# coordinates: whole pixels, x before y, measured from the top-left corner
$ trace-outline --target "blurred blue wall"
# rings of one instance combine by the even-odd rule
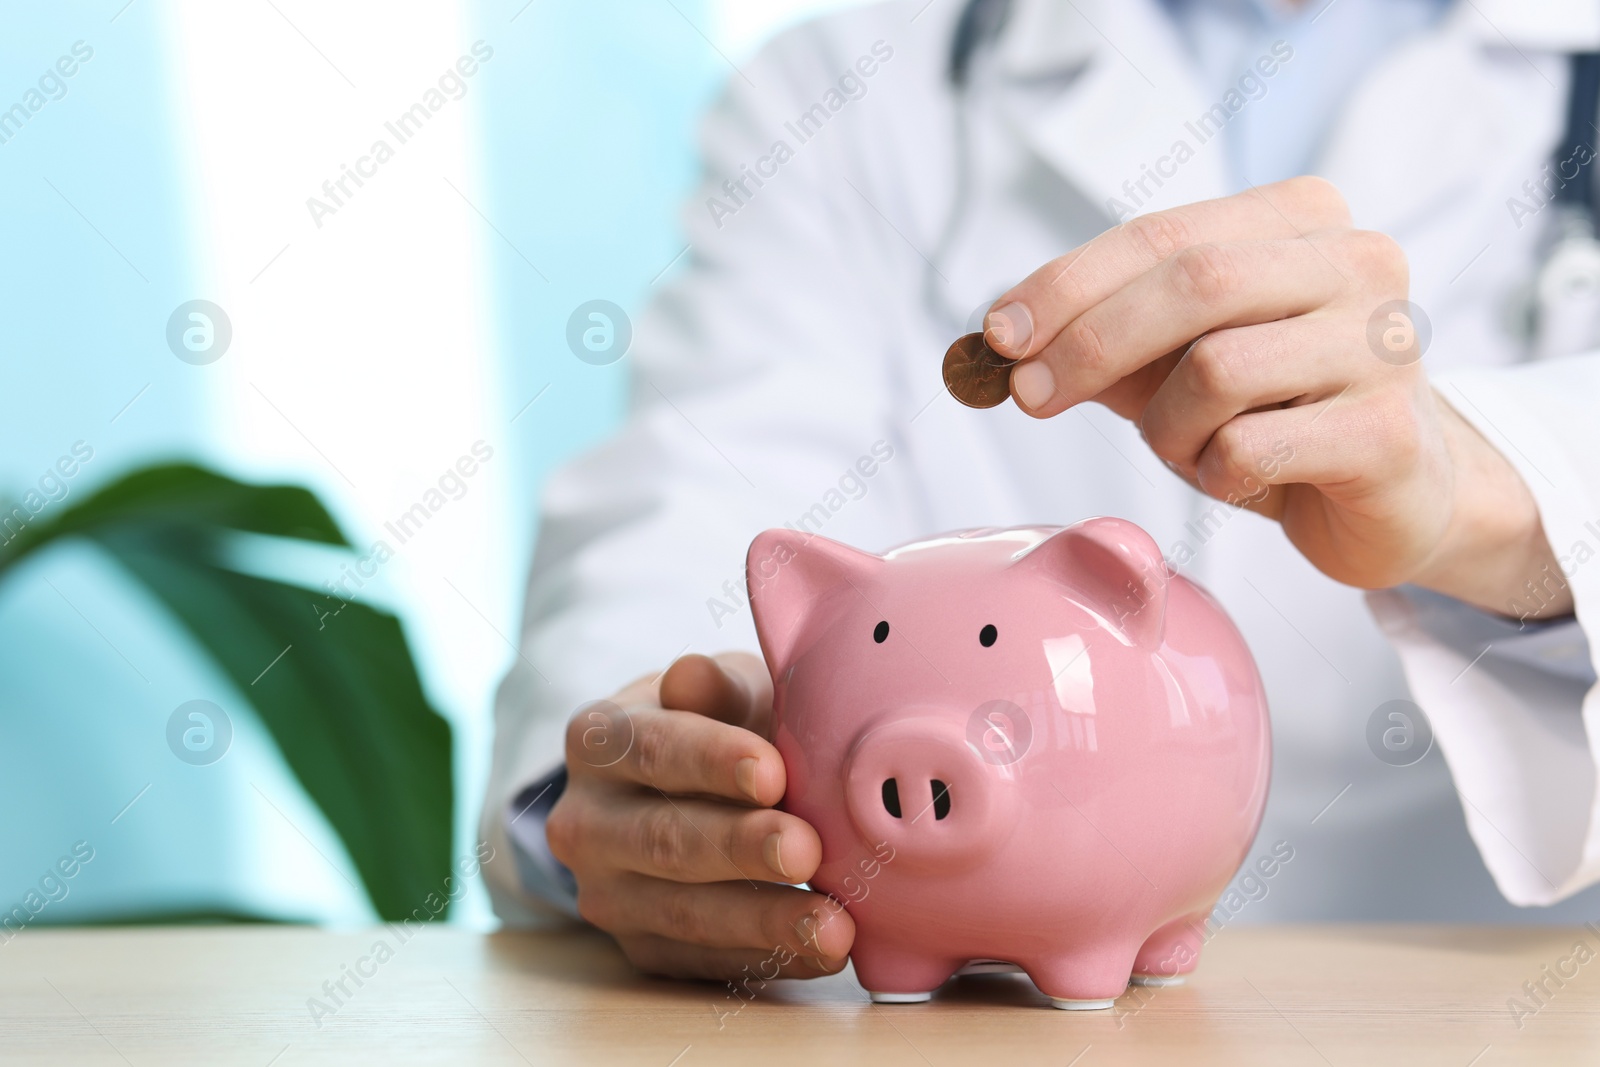
[[[8,910],[79,840],[95,852],[39,921],[211,911],[356,922],[369,914],[364,901],[301,845],[302,841],[349,869],[337,842],[293,782],[239,694],[205,662],[141,590],[92,549],[74,544],[34,559],[0,582],[0,806],[16,814],[0,827],[0,911]],[[9,402],[0,426],[0,495],[19,496],[79,440],[95,455],[69,483],[69,502],[111,477],[153,460],[209,455],[197,369],[175,359],[163,343],[166,319],[177,303],[206,294],[184,140],[170,75],[174,12],[160,3],[106,3],[12,10],[0,42],[0,109],[21,98],[79,40],[94,54],[0,149],[0,185],[8,205],[0,230],[8,255],[0,258],[0,394]],[[529,558],[538,486],[552,465],[610,431],[624,407],[628,361],[600,368],[576,360],[564,345],[565,320],[577,304],[601,296],[634,311],[678,251],[675,207],[693,178],[693,127],[728,68],[687,20],[707,25],[704,4],[468,2],[462,8],[463,40],[493,35],[500,60],[475,94],[490,219],[547,270],[545,283],[506,242],[492,243],[496,349],[458,357],[501,361],[506,394],[495,399],[509,418],[547,386],[538,404],[512,426],[517,558]],[[207,768],[183,765],[165,748],[165,720],[178,704],[200,697],[234,710],[235,738],[227,758]],[[463,774],[458,784],[462,833],[473,824],[481,781]],[[488,718],[427,678],[430,694],[459,720]],[[526,563],[505,580],[520,588]]]
[[[167,38],[157,5],[136,5],[115,18],[118,4],[13,8],[0,39],[0,108],[22,100],[63,55],[93,51],[53,98],[0,145],[0,194],[7,205],[0,231],[7,254],[0,258],[0,394],[7,402],[0,428],[0,493],[17,498],[78,440],[93,448],[93,458],[67,483],[69,503],[112,475],[155,457],[200,453],[197,381],[163,344],[166,315],[195,291],[183,181],[165,74]],[[182,698],[223,695],[226,686],[191,655],[181,637],[117,570],[87,548],[75,547],[36,560],[0,587],[0,805],[13,814],[0,829],[0,908],[9,909],[75,841],[88,841],[96,854],[45,918],[150,910],[253,906],[237,880],[234,789],[173,759],[162,738],[166,717]],[[137,806],[111,822],[148,785]]]
[[[517,482],[530,490],[525,541],[534,520],[531,495],[553,464],[606,435],[624,411],[629,361],[594,367],[575,358],[564,342],[567,319],[579,303],[608,298],[633,315],[682,248],[675,219],[696,172],[695,135],[699,118],[730,70],[687,20],[709,27],[706,3],[645,4],[602,0],[593,3],[533,4],[518,18],[511,38],[516,63],[502,70],[482,110],[494,219],[508,232],[524,235],[550,280],[543,283],[517,253],[503,243],[495,245],[494,271],[509,390],[503,401],[508,418],[548,385],[536,408],[539,418],[517,418]],[[505,10],[499,2],[480,5],[486,20]]]

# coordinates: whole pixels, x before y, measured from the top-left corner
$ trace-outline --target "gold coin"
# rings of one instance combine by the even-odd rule
[[[946,387],[952,396],[966,406],[977,408],[991,408],[1004,402],[1010,395],[1009,385],[1013,362],[995,353],[986,343],[982,333],[971,333],[960,338],[948,349],[943,362],[943,376]]]

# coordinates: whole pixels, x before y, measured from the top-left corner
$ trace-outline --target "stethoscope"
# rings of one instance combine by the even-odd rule
[[[1534,359],[1569,355],[1592,348],[1600,338],[1600,241],[1597,237],[1597,196],[1594,140],[1600,115],[1600,52],[1573,54],[1566,126],[1552,164],[1557,184],[1549,206],[1554,215],[1545,235],[1545,251],[1533,286],[1529,326],[1530,354]]]
[[[1530,294],[1526,325],[1528,356],[1538,359],[1569,355],[1593,348],[1600,340],[1600,224],[1595,138],[1600,137],[1600,52],[1572,54],[1566,125],[1552,163],[1557,184],[1548,206],[1553,216],[1543,235],[1543,251]],[[953,200],[942,235],[924,274],[924,295],[927,306],[950,318],[949,303],[941,298],[935,276],[958,237],[972,197],[971,130],[967,98],[973,63],[980,49],[997,38],[1011,10],[1013,0],[969,0],[954,26],[946,74],[958,98],[955,110],[955,149],[957,169]],[[959,325],[963,333],[975,328],[971,317]]]
[[[922,272],[924,305],[959,335],[982,330],[981,319],[988,303],[975,308],[966,318],[959,320],[940,291],[940,264],[946,262],[968,216],[973,195],[972,124],[969,112],[972,94],[968,92],[973,61],[980,49],[997,38],[1010,12],[1011,0],[969,0],[956,22],[946,72],[955,97],[953,142],[955,162],[955,180],[951,204],[939,239]]]

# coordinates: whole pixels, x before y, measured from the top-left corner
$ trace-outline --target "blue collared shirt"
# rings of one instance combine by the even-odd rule
[[[1276,40],[1290,43],[1294,57],[1263,83],[1264,93],[1239,112],[1224,128],[1223,139],[1235,191],[1315,171],[1318,151],[1325,142],[1348,95],[1389,50],[1433,24],[1449,5],[1447,0],[1323,0],[1289,3],[1281,0],[1161,0],[1188,49],[1207,99],[1218,99],[1250,71],[1257,58],[1268,53]]]

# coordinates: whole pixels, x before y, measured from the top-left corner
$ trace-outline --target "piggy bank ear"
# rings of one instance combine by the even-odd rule
[[[849,583],[866,579],[884,563],[881,558],[823,537],[776,528],[762,533],[753,540],[747,555],[747,582],[752,612],[761,647],[775,680],[782,677],[801,650],[798,644],[809,623],[837,612],[860,596]]]
[[[1136,524],[1117,518],[1091,518],[1063,529],[1033,547],[1014,565],[1041,569],[1049,578],[1083,595],[1084,603],[1137,645],[1154,651],[1162,644],[1169,578],[1167,568],[1155,541]]]

